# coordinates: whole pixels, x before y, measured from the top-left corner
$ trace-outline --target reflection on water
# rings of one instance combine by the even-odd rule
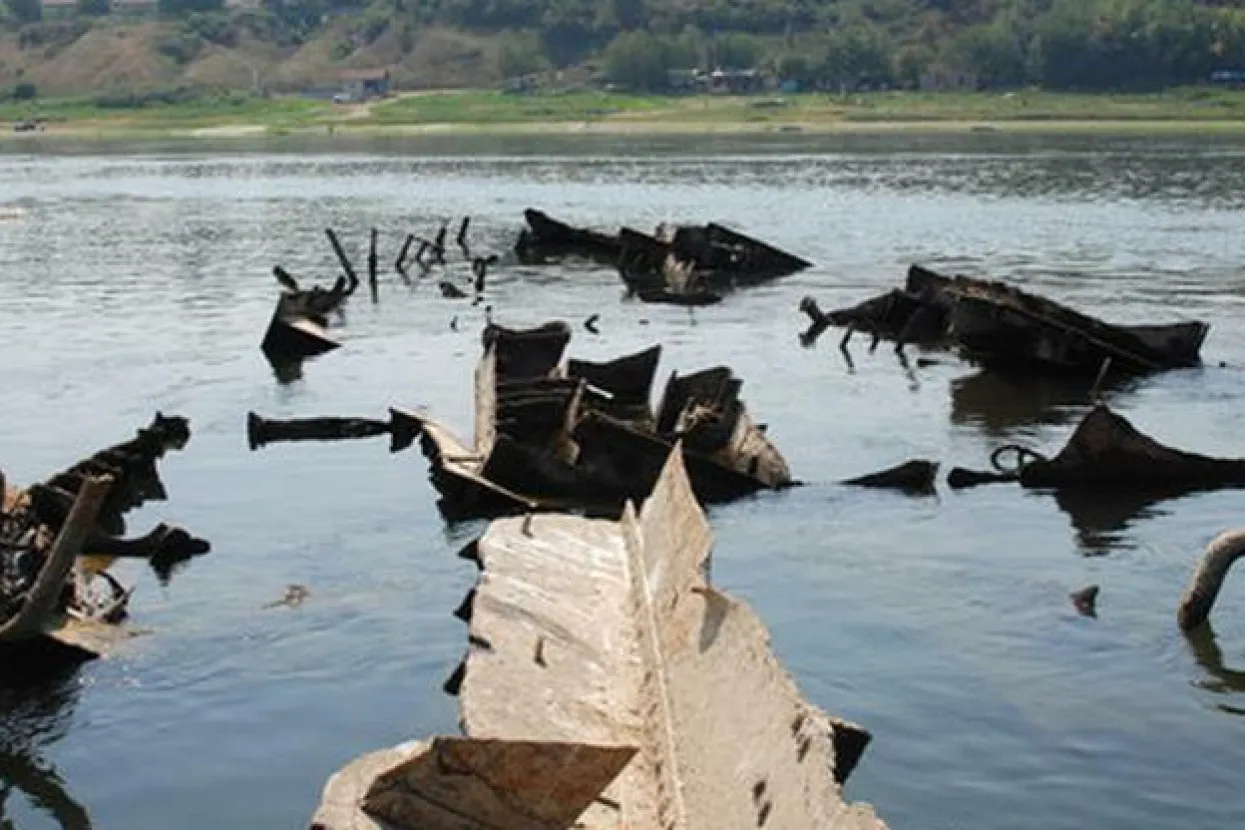
[[[1245,668],[1235,669],[1225,666],[1223,653],[1217,642],[1215,633],[1210,620],[1185,633],[1186,642],[1196,662],[1210,676],[1199,680],[1196,684],[1199,688],[1218,694],[1245,693]],[[1225,709],[1237,714],[1244,714],[1237,708]]]
[[[1055,492],[1054,499],[1059,509],[1070,517],[1078,547],[1085,556],[1096,556],[1133,547],[1134,541],[1128,531],[1139,520],[1165,515],[1171,508],[1159,508],[1161,503],[1189,494],[1193,488],[1163,491],[1106,491],[1094,489],[1064,488]]]
[[[1093,379],[1073,376],[1047,376],[999,371],[991,369],[955,378],[950,383],[952,423],[975,427],[987,436],[1001,438],[1013,435],[1014,431],[1039,426],[1061,426],[1075,423],[1089,410],[1094,383]],[[1136,387],[1139,380],[1108,376],[1099,386],[1098,398],[1109,406],[1118,395]]]
[[[275,359],[271,356],[266,355],[274,376],[279,384],[286,385],[299,381],[303,376],[303,369],[305,361],[300,359]]]
[[[17,828],[9,813],[16,799],[24,797],[31,808],[46,815],[64,830],[89,830],[92,825],[86,809],[75,800],[57,769],[42,757],[43,749],[60,739],[68,731],[80,690],[76,662],[64,652],[25,647],[19,651],[0,651],[0,828]]]

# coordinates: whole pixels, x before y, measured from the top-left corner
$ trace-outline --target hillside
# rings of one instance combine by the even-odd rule
[[[273,92],[288,92],[339,87],[342,69],[357,67],[386,67],[392,70],[395,85],[402,88],[484,86],[500,80],[491,39],[440,27],[424,27],[407,35],[398,27],[387,27],[372,41],[359,41],[353,31],[354,21],[345,17],[295,43],[282,43],[241,26],[223,44],[189,32],[185,22],[162,20],[96,20],[85,25],[77,22],[42,23],[0,33],[0,91],[24,83],[34,84],[40,96],[102,94],[195,87]]]
[[[636,90],[665,91],[673,68],[760,67],[783,80],[808,88],[928,85],[1006,87],[1033,85],[1056,89],[1148,89],[1207,81],[1216,72],[1245,69],[1245,0],[757,0],[379,0],[366,6],[346,0],[262,0],[258,5],[225,7],[220,0],[0,0],[0,97],[126,94],[203,87],[276,93],[338,88],[344,68],[388,68],[396,89],[485,87],[515,76],[545,75],[589,65],[601,67],[606,80]]]

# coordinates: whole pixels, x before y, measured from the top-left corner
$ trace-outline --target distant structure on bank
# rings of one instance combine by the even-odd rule
[[[385,68],[345,69],[341,74],[342,90],[335,100],[358,102],[384,97],[389,94],[391,87],[391,76],[389,70]]]

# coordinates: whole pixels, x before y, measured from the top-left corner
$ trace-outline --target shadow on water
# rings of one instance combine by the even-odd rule
[[[1245,693],[1245,669],[1233,669],[1225,666],[1223,653],[1217,642],[1214,630],[1209,621],[1183,634],[1193,657],[1208,676],[1194,682],[1197,687],[1216,694],[1228,694]],[[1230,713],[1245,715],[1245,711],[1238,707],[1219,705],[1221,709]]]
[[[80,689],[77,673],[82,661],[67,650],[48,651],[46,642],[38,645],[0,650],[0,810],[0,830],[14,830],[18,826],[8,813],[15,805],[14,796],[24,796],[31,807],[47,816],[62,830],[88,830],[93,827],[87,810],[74,799],[57,769],[42,758],[42,751],[63,737],[69,729]]]
[[[1015,428],[1040,425],[1059,426],[1071,424],[1084,414],[1084,408],[1090,405],[1094,382],[1092,378],[1025,375],[991,369],[953,379],[950,383],[952,424],[977,426],[986,436],[1003,437]],[[1130,391],[1136,386],[1137,380],[1123,377],[1108,378],[1098,387],[1101,395],[1112,395]]]

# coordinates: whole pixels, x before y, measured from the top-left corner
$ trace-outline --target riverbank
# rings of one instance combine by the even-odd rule
[[[102,107],[89,100],[64,99],[0,104],[0,123],[42,120],[41,129],[29,132],[4,131],[5,137],[233,137],[342,132],[413,134],[460,132],[535,134],[575,132],[613,134],[922,131],[1129,132],[1134,133],[1245,132],[1245,91],[1192,88],[1145,94],[1092,95],[1028,90],[1004,93],[957,93],[882,92],[845,96],[817,94],[757,96],[647,96],[592,92],[516,95],[493,91],[444,91],[403,93],[380,102],[345,104],[293,97],[263,99],[232,95],[171,104],[126,108]]]

